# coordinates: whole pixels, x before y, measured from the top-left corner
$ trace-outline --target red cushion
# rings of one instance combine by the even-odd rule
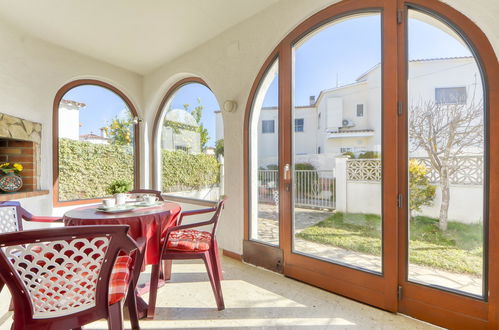
[[[168,238],[167,249],[171,250],[186,251],[207,251],[210,247],[211,237],[211,233],[204,231],[195,230],[189,229],[184,230],[179,230],[171,232]]]
[[[132,258],[128,256],[118,256],[118,257],[112,271],[110,280],[109,289],[109,306],[119,301],[125,297],[127,290],[129,282],[130,276],[130,266],[132,262]]]

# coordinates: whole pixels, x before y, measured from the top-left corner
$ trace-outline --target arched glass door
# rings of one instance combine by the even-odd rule
[[[344,1],[327,8],[303,22],[280,43],[260,72],[250,95],[247,120],[247,164],[249,205],[244,256],[247,261],[267,259],[267,263],[255,263],[271,269],[276,261],[285,275],[390,311],[398,311],[442,326],[454,328],[479,328],[494,325],[499,316],[496,311],[497,292],[498,248],[488,243],[488,237],[497,236],[497,224],[488,220],[498,213],[497,200],[499,185],[495,169],[499,162],[496,150],[499,115],[491,110],[497,102],[493,91],[499,83],[495,55],[483,34],[463,15],[444,4],[422,0],[411,1],[373,0],[368,5],[359,1]],[[276,163],[272,186],[276,198],[271,206],[264,197],[269,188],[261,173],[272,170],[263,166],[263,154],[269,155],[268,148],[272,148]],[[260,208],[268,210],[274,206],[278,240],[264,242],[261,237],[271,237],[260,217]],[[273,130],[262,116],[262,100],[270,90],[274,93],[275,106],[272,110],[278,123]],[[263,135],[270,131],[278,133],[270,145]],[[269,87],[272,79],[278,79],[277,90]],[[247,251],[252,252],[252,258],[247,258]]]
[[[383,26],[387,19],[382,10],[364,9],[336,17],[302,35],[293,42],[289,53],[281,53],[281,64],[288,62],[291,68],[291,84],[282,83],[280,90],[282,94],[283,132],[281,166],[283,173],[282,209],[283,229],[281,240],[284,253],[284,274],[389,310],[396,310],[395,262],[393,256],[395,245],[394,228],[396,205],[388,202],[397,184],[393,174],[396,155],[395,144],[391,144],[386,127],[394,127],[396,122],[396,106],[386,96],[395,79],[394,72],[385,70],[397,62],[382,55],[395,45],[383,42]]]
[[[455,314],[467,314],[477,318],[485,318],[487,293],[487,247],[485,238],[488,233],[487,194],[487,134],[486,97],[482,67],[469,44],[454,27],[438,16],[421,8],[408,6],[406,10],[405,28],[407,32],[405,121],[407,129],[405,140],[406,151],[401,160],[404,171],[402,189],[406,191],[407,206],[400,245],[404,259],[400,266],[401,310],[408,313],[418,315],[422,306],[451,310]],[[453,326],[476,325],[475,321],[465,321],[457,318]],[[439,317],[434,315],[435,322],[440,322]]]

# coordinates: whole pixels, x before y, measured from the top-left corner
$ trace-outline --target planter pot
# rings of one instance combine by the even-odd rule
[[[10,172],[0,177],[0,189],[5,192],[14,192],[19,190],[23,186],[23,182],[20,176],[19,176],[13,172]]]

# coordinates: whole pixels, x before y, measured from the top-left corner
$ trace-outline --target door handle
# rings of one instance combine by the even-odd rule
[[[284,179],[285,181],[289,181],[290,179],[290,164],[285,164],[283,169],[284,175]]]

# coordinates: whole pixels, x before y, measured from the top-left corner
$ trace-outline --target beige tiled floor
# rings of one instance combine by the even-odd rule
[[[224,277],[223,289],[226,306],[224,311],[217,311],[211,289],[203,265],[197,262],[174,263],[172,281],[159,290],[156,315],[154,320],[141,320],[141,328],[146,329],[307,329],[433,329],[429,325],[401,315],[392,314],[321,290],[268,271],[244,264],[228,258],[223,258]],[[85,329],[107,329],[107,324],[104,320],[85,326]],[[9,329],[10,317],[1,309],[0,322],[4,322],[2,329]],[[2,293],[1,301],[6,301],[5,293]],[[130,324],[126,320],[125,327],[129,328]]]

